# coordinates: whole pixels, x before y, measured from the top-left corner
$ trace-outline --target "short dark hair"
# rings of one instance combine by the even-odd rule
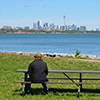
[[[42,56],[41,53],[37,53],[34,55],[34,59],[35,58],[41,59]]]

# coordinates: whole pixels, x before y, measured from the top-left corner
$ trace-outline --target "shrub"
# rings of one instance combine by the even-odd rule
[[[80,53],[80,52],[77,48],[76,51],[76,56],[75,54],[76,58]]]

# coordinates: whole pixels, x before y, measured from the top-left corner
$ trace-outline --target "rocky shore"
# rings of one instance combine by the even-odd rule
[[[65,57],[70,56],[75,57],[75,54],[67,54],[53,53],[40,53],[44,56],[49,57]],[[30,55],[34,54],[36,53],[28,52],[20,52],[6,51],[0,51],[0,53],[10,54],[23,55],[27,56]],[[82,58],[87,58],[96,59],[100,60],[100,55],[91,55],[79,54],[81,55],[77,55],[80,56]]]

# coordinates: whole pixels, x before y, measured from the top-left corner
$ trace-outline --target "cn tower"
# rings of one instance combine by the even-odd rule
[[[66,21],[65,18],[66,20],[65,12],[64,10],[64,17],[63,15],[64,19],[64,31],[65,29],[66,25]]]

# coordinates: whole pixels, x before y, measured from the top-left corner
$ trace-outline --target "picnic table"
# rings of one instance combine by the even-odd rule
[[[70,82],[46,82],[44,83],[51,84],[76,84],[78,87],[78,97],[79,97],[81,92],[82,86],[82,84],[100,84],[99,82],[82,82],[82,80],[100,80],[100,77],[82,77],[83,72],[84,73],[89,74],[94,74],[92,73],[96,74],[100,74],[100,71],[93,71],[79,70],[48,70],[50,74],[51,73],[60,73],[64,74],[65,77],[48,77],[48,79],[66,79],[64,80],[68,79],[72,81]],[[21,83],[22,85],[22,89],[24,92],[23,85],[24,84],[26,83],[31,84],[31,82],[28,82],[26,81],[28,77],[28,69],[19,69],[15,72],[21,72],[25,73],[23,79],[24,77],[24,81],[15,81],[15,83]],[[79,75],[79,77],[70,77],[65,73],[78,73]],[[75,82],[74,80],[79,80],[79,82]]]

